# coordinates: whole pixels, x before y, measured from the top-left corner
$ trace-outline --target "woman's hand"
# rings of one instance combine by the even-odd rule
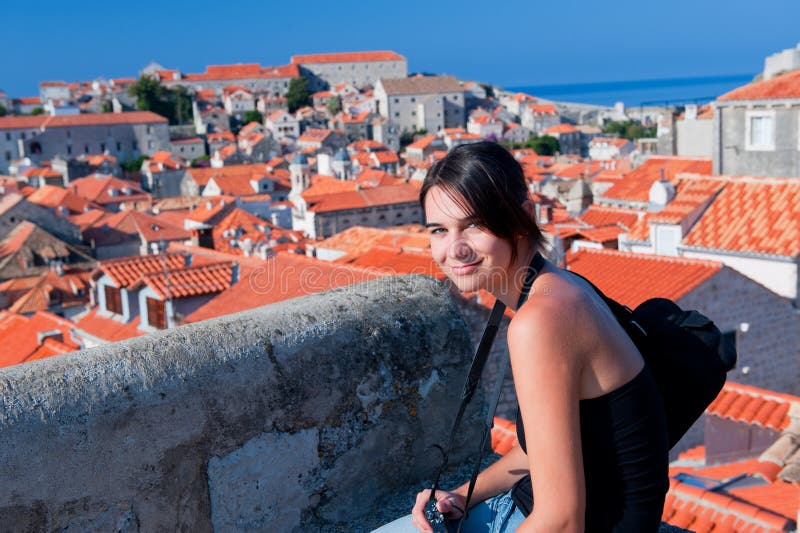
[[[466,501],[464,496],[453,492],[449,492],[438,489],[435,495],[437,509],[449,520],[459,519],[463,514]],[[418,529],[423,532],[432,533],[433,529],[426,518],[424,510],[426,505],[430,499],[431,489],[426,489],[417,494],[416,502],[412,511],[412,524]]]

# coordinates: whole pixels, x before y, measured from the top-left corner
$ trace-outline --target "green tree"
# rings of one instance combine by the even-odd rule
[[[136,172],[140,171],[142,164],[148,157],[143,155],[136,159],[124,161],[120,163],[122,169],[127,172]]]
[[[129,87],[128,94],[136,99],[136,107],[140,110],[149,110],[157,113],[163,110],[163,105],[166,95],[166,90],[157,78],[148,76],[141,76],[137,81]]]
[[[482,83],[480,85],[484,90],[486,92],[487,98],[494,98],[495,96],[494,90],[492,86],[488,84]]]
[[[112,106],[111,102],[107,101],[104,101],[102,105],[102,112],[104,113],[108,113],[112,112]]]
[[[180,86],[173,89],[168,89],[162,85],[158,79],[150,76],[143,76],[129,88],[129,95],[136,98],[136,109],[151,111],[168,119],[170,124],[181,124],[190,122],[192,118],[192,106],[191,99],[186,89]]]
[[[171,109],[171,114],[167,117],[175,124],[184,124],[192,121],[192,101],[185,87],[179,86],[172,89],[168,90],[168,99]]]
[[[654,126],[645,127],[638,121],[629,120],[627,121],[612,121],[605,124],[602,129],[604,133],[612,135],[616,137],[633,140],[645,137],[655,137],[657,134],[657,128]]]
[[[305,77],[291,78],[286,95],[286,98],[289,112],[292,113],[301,107],[310,105],[310,95],[308,87],[308,81]]]
[[[247,111],[244,115],[244,120],[245,124],[252,122],[262,123],[263,119],[262,115],[258,111],[255,110],[251,111]]]
[[[0,103],[0,117],[5,116],[8,112],[6,108],[2,105]]]
[[[333,116],[339,114],[342,110],[342,102],[338,96],[331,96],[328,101],[325,106],[328,110],[328,115]]]
[[[31,115],[41,115],[44,113],[44,109],[41,107],[34,107],[31,111]]]
[[[560,149],[559,141],[554,137],[547,135],[541,137],[534,135],[524,144],[524,147],[533,149],[537,155],[548,156],[554,155],[561,150]]]

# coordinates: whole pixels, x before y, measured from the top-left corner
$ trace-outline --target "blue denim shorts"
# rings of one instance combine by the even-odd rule
[[[523,521],[525,517],[514,503],[509,491],[487,500],[473,507],[470,511],[462,529],[462,533],[510,533],[516,530]],[[411,522],[411,516],[407,515],[377,529],[372,533],[413,533],[418,531]],[[458,526],[458,521],[448,521],[446,525],[450,533],[455,533]]]

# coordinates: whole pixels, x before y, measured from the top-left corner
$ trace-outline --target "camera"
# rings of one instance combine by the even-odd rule
[[[426,518],[432,527],[435,533],[447,533],[447,529],[444,523],[445,517],[438,509],[434,500],[429,500],[425,506],[424,513]]]

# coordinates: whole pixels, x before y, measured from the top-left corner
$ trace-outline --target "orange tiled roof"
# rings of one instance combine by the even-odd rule
[[[60,178],[64,176],[62,174],[48,167],[31,167],[21,174],[22,176],[30,178],[31,177],[54,178]]]
[[[71,181],[68,189],[75,194],[100,205],[147,200],[151,199],[151,196],[140,188],[139,184],[135,182],[120,179],[110,175],[98,174],[93,174],[86,177]],[[129,190],[130,194],[123,194],[123,190]],[[117,194],[112,196],[112,191]]]
[[[234,313],[292,298],[315,293],[379,277],[384,274],[347,265],[335,264],[301,255],[281,251],[265,260],[232,256],[232,255],[195,247],[179,247],[191,251],[194,258],[201,254],[220,260],[235,259],[240,262],[240,281],[218,295],[186,317],[183,323],[189,323]],[[309,272],[314,272],[313,276],[309,277]]]
[[[432,258],[430,252],[419,252],[401,249],[396,247],[376,245],[357,255],[348,255],[338,259],[334,262],[372,269],[392,275],[409,274],[417,274],[426,275],[442,279],[446,277]]]
[[[620,149],[631,142],[627,139],[621,138],[599,137],[595,137],[590,141],[590,145],[594,145],[605,144],[614,146]]]
[[[369,62],[370,61],[395,61],[406,60],[403,56],[391,51],[368,51],[366,52],[348,52],[299,55],[292,56],[291,61],[294,64],[325,63]]]
[[[264,78],[293,78],[301,76],[296,65],[289,65],[274,67],[263,67],[257,64],[210,65],[206,67],[206,73],[188,74],[183,75],[183,79],[187,81],[233,80]]]
[[[314,212],[327,212],[361,208],[371,206],[387,205],[399,203],[417,202],[419,193],[415,187],[407,184],[398,184],[367,189],[348,191],[328,195],[317,200],[307,209]]]
[[[214,168],[210,167],[204,168],[190,168],[187,171],[198,185],[205,186],[212,177],[217,178],[226,178],[230,176],[247,176],[260,175],[265,176],[270,174],[265,163],[258,163],[256,164],[229,165],[219,168]]]
[[[99,314],[100,307],[96,307],[75,321],[79,333],[84,332],[92,337],[111,342],[115,342],[143,335],[143,331],[139,330],[140,320],[139,315],[128,323],[121,322],[113,318],[103,316]]]
[[[800,182],[795,178],[728,178],[725,186],[683,240],[683,245],[692,247],[793,257],[800,255]]]
[[[741,100],[787,99],[795,99],[800,98],[800,70],[795,70],[773,78],[752,83],[746,85],[733,90],[717,98],[717,102],[723,102]]]
[[[552,134],[567,134],[579,132],[579,130],[573,125],[564,123],[562,124],[554,125],[544,130],[543,133],[547,135]]]
[[[706,179],[696,176],[687,176],[686,180],[681,178],[677,187],[676,196],[660,211],[648,213],[629,228],[631,229],[626,240],[640,242],[648,242],[650,235],[650,223],[681,224],[685,219],[698,216],[701,209],[724,187],[725,183],[716,179]]]
[[[721,263],[701,260],[624,252],[604,249],[594,250],[583,249],[573,254],[568,254],[567,268],[586,277],[608,296],[632,308],[652,297],[663,297],[674,300],[679,299],[720,271],[722,267]]]
[[[408,145],[405,149],[426,149],[429,145],[437,140],[437,135],[427,135],[422,138]]]
[[[587,210],[576,218],[585,224],[597,227],[613,224],[620,224],[629,229],[639,218],[639,212],[634,210],[619,208],[599,206],[600,205],[590,205]]]
[[[96,279],[101,273],[109,276],[117,287],[128,287],[139,281],[143,274],[162,272],[165,267],[170,271],[184,267],[187,259],[186,254],[176,253],[169,253],[164,255],[155,254],[114,259],[101,262],[97,271],[93,275]]]
[[[711,174],[711,159],[693,158],[667,157],[660,156],[650,158],[637,168],[627,173],[602,194],[601,198],[605,198],[636,202],[649,202],[649,192],[652,185],[661,178],[662,172],[665,179],[674,182],[678,173],[693,173],[707,175]]]
[[[603,162],[588,160],[584,162],[574,163],[557,163],[549,167],[549,170],[552,175],[563,179],[578,179],[583,178],[590,179],[602,170]]]
[[[550,104],[529,104],[528,107],[533,113],[538,114],[544,114],[553,115],[558,114],[558,110],[554,105]]]
[[[333,131],[325,129],[321,129],[309,128],[298,138],[298,142],[321,142],[328,138]]]
[[[5,129],[70,127],[114,125],[122,124],[167,123],[167,119],[150,111],[132,111],[119,113],[91,113],[75,115],[66,115],[52,116],[46,115],[11,117],[0,117],[0,130]]]
[[[378,164],[388,164],[400,162],[398,156],[392,151],[378,151],[372,153],[371,156]]]
[[[720,417],[781,431],[790,424],[789,409],[793,403],[800,403],[800,397],[771,391],[752,386],[727,381],[718,396],[708,407],[705,411]]]
[[[358,140],[351,143],[346,147],[349,152],[365,152],[384,151],[389,149],[387,145],[374,140],[368,139],[366,140]]]
[[[494,417],[494,421],[491,433],[491,447],[497,454],[504,455],[510,451],[514,447],[518,445],[516,430],[516,425],[512,422],[499,417]]]
[[[142,275],[139,281],[131,287],[134,291],[143,285],[147,285],[163,299],[174,297],[180,298],[210,294],[221,292],[231,287],[233,279],[234,262],[221,262],[214,264],[206,264],[196,265],[170,270],[165,274],[162,270]]]
[[[75,350],[80,347],[71,341],[71,335],[70,330],[76,325],[68,320],[45,311],[39,311],[29,318],[6,311],[0,311],[0,343],[4,347],[0,353],[0,367],[10,366],[28,361],[31,357],[41,346],[38,339],[38,333],[57,329],[61,334],[64,344]]]
[[[341,119],[343,123],[363,123],[367,119],[370,114],[370,111],[364,111],[356,115],[343,114]]]
[[[235,142],[235,137],[232,132],[228,131],[221,132],[215,132],[207,134],[207,139],[209,143],[231,142]]]
[[[61,187],[49,185],[45,185],[36,190],[26,198],[28,201],[46,207],[54,209],[60,207],[65,207],[70,213],[75,214],[83,213],[96,205],[91,202]]]

